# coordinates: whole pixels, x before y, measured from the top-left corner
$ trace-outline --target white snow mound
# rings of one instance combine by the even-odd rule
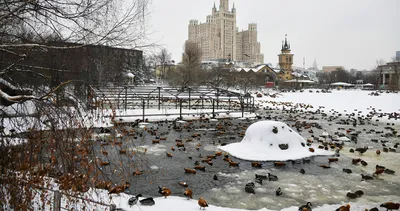
[[[227,152],[233,156],[243,160],[260,161],[280,161],[300,159],[302,158],[319,155],[332,155],[335,153],[330,150],[319,149],[315,146],[311,146],[316,150],[314,152],[310,152],[309,148],[306,144],[306,140],[286,124],[282,122],[274,121],[261,121],[254,123],[247,128],[243,141],[219,147],[223,151]],[[285,144],[288,148],[286,149],[280,149],[285,147]],[[274,128],[278,131],[273,132]]]

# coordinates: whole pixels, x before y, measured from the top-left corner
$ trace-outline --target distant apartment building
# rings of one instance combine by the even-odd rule
[[[197,43],[202,53],[202,61],[209,61],[215,60],[226,61],[238,61],[251,63],[253,65],[264,63],[264,55],[261,53],[260,44],[257,40],[257,24],[253,23],[249,24],[247,30],[239,31],[236,25],[236,9],[234,5],[230,11],[229,6],[229,0],[220,0],[219,10],[218,11],[214,3],[212,10],[212,14],[207,16],[205,23],[201,23],[197,20],[190,20],[188,30],[188,40]]]
[[[343,69],[344,71],[344,67],[342,66],[322,66],[322,71],[325,72],[330,72],[334,71],[338,69]]]
[[[400,51],[396,51],[396,61],[400,61]]]

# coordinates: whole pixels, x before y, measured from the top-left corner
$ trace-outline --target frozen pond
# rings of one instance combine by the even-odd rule
[[[399,125],[388,125],[384,123],[365,121],[365,125],[358,124],[355,128],[351,122],[344,124],[337,124],[343,116],[332,119],[320,114],[291,113],[261,110],[261,117],[282,121],[291,126],[297,121],[317,122],[321,129],[314,127],[307,129],[302,128],[299,132],[306,139],[320,136],[324,131],[333,136],[336,131],[342,133],[349,138],[352,129],[359,132],[357,142],[352,141],[346,142],[338,157],[339,161],[329,164],[327,159],[335,156],[320,156],[312,157],[306,160],[287,161],[285,167],[275,167],[273,162],[260,162],[264,165],[260,170],[251,166],[251,162],[231,157],[233,161],[240,162],[239,167],[229,167],[228,163],[223,160],[223,155],[212,160],[212,166],[206,163],[201,162],[206,156],[216,154],[218,145],[242,141],[237,133],[244,133],[247,126],[258,120],[244,120],[194,121],[190,124],[176,123],[180,126],[189,125],[180,132],[174,131],[171,124],[163,123],[150,124],[148,128],[158,129],[156,135],[143,131],[135,139],[131,136],[124,137],[124,142],[129,143],[130,150],[139,148],[139,151],[147,150],[145,155],[148,160],[139,166],[129,167],[132,173],[136,168],[144,171],[142,175],[136,176],[131,176],[129,181],[132,185],[129,191],[133,194],[141,193],[144,195],[159,196],[157,186],[164,186],[172,189],[172,195],[183,196],[184,188],[177,183],[184,180],[194,192],[194,199],[202,196],[206,198],[209,204],[226,207],[250,209],[259,209],[264,208],[277,210],[288,207],[301,205],[310,200],[316,206],[354,202],[362,204],[373,204],[377,206],[382,202],[399,200],[400,180],[399,176],[400,158],[398,152],[383,152],[382,141],[385,142],[386,148],[394,148],[394,143],[400,143],[400,137],[381,137],[390,131],[389,126],[399,132]],[[395,175],[382,174],[372,180],[362,181],[361,174],[373,175],[377,164],[396,171]],[[255,175],[270,173],[278,176],[278,181],[264,181],[262,185],[255,182]],[[193,168],[196,161],[206,167],[206,171],[199,171],[195,174],[184,173],[184,168]],[[365,194],[358,199],[350,199],[346,197],[347,192],[354,192],[361,189]],[[255,194],[246,193],[244,186],[249,182],[255,183]],[[366,146],[370,147],[364,154],[352,153],[348,150]],[[352,158],[360,158],[369,164],[366,166],[352,164]],[[175,139],[182,139],[186,150],[179,150],[176,144]],[[158,144],[151,144],[156,136],[167,137]],[[222,124],[225,130],[222,134],[216,128],[217,124]],[[280,186],[283,195],[276,196],[275,191]],[[351,169],[353,173],[349,174],[343,172],[343,168]],[[112,146],[104,146],[111,156]],[[325,169],[318,165],[330,165],[331,168]],[[193,133],[200,133],[199,137],[192,138]],[[379,156],[374,152],[378,149],[382,152]],[[172,157],[166,157],[167,152],[172,154]],[[305,174],[300,174],[300,169],[304,169]],[[378,143],[372,142],[371,139],[377,139]],[[218,180],[213,179],[214,175],[218,176]],[[170,148],[174,146],[175,152]]]

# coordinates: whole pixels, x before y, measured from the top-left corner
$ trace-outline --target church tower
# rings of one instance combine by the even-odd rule
[[[292,74],[293,55],[295,54],[291,54],[290,43],[288,43],[287,38],[287,34],[285,34],[285,39],[286,40],[282,41],[282,45],[281,54],[278,55],[279,59],[279,63],[280,69],[284,72],[284,76],[281,78],[284,80],[289,80],[292,78]]]

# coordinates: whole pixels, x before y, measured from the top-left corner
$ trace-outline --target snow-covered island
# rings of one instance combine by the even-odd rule
[[[294,160],[319,155],[334,155],[333,151],[316,148],[308,147],[306,140],[286,124],[282,122],[274,121],[270,121],[259,121],[249,126],[242,141],[237,143],[233,143],[225,146],[221,146],[220,149],[227,152],[233,156],[244,160],[261,161],[279,161]]]

